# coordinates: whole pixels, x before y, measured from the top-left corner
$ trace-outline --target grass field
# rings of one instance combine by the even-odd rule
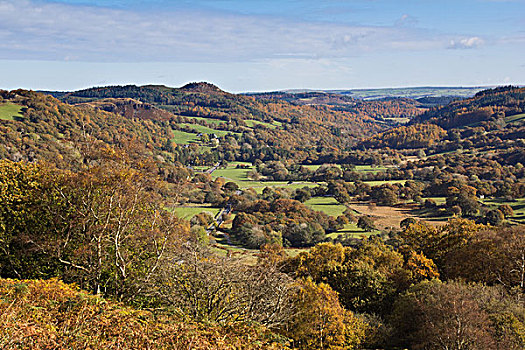
[[[174,137],[172,138],[172,142],[174,142],[178,144],[186,144],[199,141],[197,135],[193,133],[189,133],[178,130],[173,130]]]
[[[368,215],[372,217],[377,227],[382,229],[391,227],[398,228],[400,223],[403,219],[411,217],[424,220],[433,225],[439,225],[443,224],[447,221],[448,217],[425,217],[421,215],[419,217],[414,211],[415,205],[405,205],[390,207],[392,206],[376,206],[361,202],[350,202],[349,207],[361,215]]]
[[[519,114],[506,117],[505,120],[508,123],[512,123],[520,121],[525,119],[525,113],[521,113],[523,114]]]
[[[317,183],[311,182],[299,182],[289,183],[285,181],[256,181],[248,178],[248,172],[254,168],[251,163],[235,162],[230,162],[225,170],[220,168],[212,173],[213,178],[221,177],[228,181],[233,181],[243,189],[251,188],[255,189],[257,193],[261,193],[265,187],[282,187],[292,189],[307,187],[313,187],[317,186]],[[238,164],[248,165],[250,168],[236,168]]]
[[[508,204],[514,210],[514,214],[510,221],[517,223],[525,224],[525,198],[520,198],[513,201],[506,201],[503,199],[488,199],[483,201],[484,204],[492,207],[496,208],[500,205]]]
[[[212,173],[214,178],[218,177],[222,177],[228,180],[238,183],[242,188],[241,184],[245,182],[252,182],[247,176],[249,171],[253,169],[253,165],[252,167],[250,163],[250,168],[236,168],[237,162],[236,164],[230,163],[226,169],[219,168]]]
[[[349,223],[351,224],[346,224],[344,228],[341,230],[326,235],[330,238],[334,239],[341,235],[348,235],[357,238],[361,238],[359,237],[364,236],[368,237],[368,236],[380,233],[380,231],[374,230],[368,232],[358,227],[357,227],[356,223]]]
[[[214,217],[220,210],[220,208],[204,207],[193,206],[191,207],[174,207],[169,209],[172,210],[176,213],[178,217],[188,220],[192,218],[194,216],[200,213],[205,212],[210,212]]]
[[[186,126],[195,130],[200,133],[213,134],[215,134],[220,137],[224,136],[229,133],[240,135],[239,133],[223,130],[217,130],[212,128],[197,124],[186,124]]]
[[[23,107],[15,104],[9,103],[2,103],[4,104],[0,104],[0,119],[7,120],[15,120],[15,118],[21,118],[23,117],[22,110]]]
[[[356,165],[355,167],[355,171],[357,172],[374,173],[383,172],[387,170],[388,168],[383,166],[379,166],[363,165]]]
[[[336,217],[342,214],[346,209],[346,207],[338,202],[332,197],[313,197],[305,202],[304,204],[314,210],[323,212],[330,216]]]
[[[325,164],[322,165],[318,164],[315,164],[311,165],[303,165],[303,167],[314,171],[318,169]],[[334,167],[340,168],[340,165],[338,164],[329,164],[332,166],[336,166]],[[326,165],[328,165],[327,163]]]

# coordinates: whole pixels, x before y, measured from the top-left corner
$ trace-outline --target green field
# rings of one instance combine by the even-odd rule
[[[199,139],[197,136],[197,134],[184,132],[179,130],[173,130],[174,137],[172,138],[172,142],[174,142],[178,144],[185,144],[197,142]]]
[[[520,198],[513,201],[506,201],[503,199],[489,199],[483,200],[483,204],[487,205],[491,207],[496,208],[500,205],[508,204],[513,209],[514,213],[513,217],[510,218],[510,221],[521,224],[525,224],[525,198]]]
[[[389,168],[382,166],[362,165],[356,165],[354,170],[357,172],[374,173],[383,172],[387,170]]]
[[[346,207],[338,202],[332,197],[314,197],[303,203],[314,210],[323,212],[330,216],[336,217],[342,214],[346,209]]]
[[[250,163],[250,168],[236,168],[237,163],[233,163],[228,165],[228,167],[224,169],[220,168],[213,172],[213,178],[222,177],[228,180],[236,182],[240,187],[245,182],[252,182],[247,176],[249,171],[253,169],[253,165],[252,167]]]
[[[245,120],[246,125],[250,127],[254,127],[256,125],[262,125],[269,128],[275,128],[279,125],[275,124],[276,123],[282,124],[278,122],[271,123],[254,120]]]
[[[196,135],[198,133],[211,134],[215,134],[219,137],[224,136],[229,133],[240,135],[241,134],[224,130],[217,130],[212,128],[197,124],[183,124],[187,127],[192,129],[196,131],[196,133],[191,133],[179,130],[173,130],[174,138],[173,136],[172,141],[178,144],[186,144],[200,142],[200,137]]]
[[[177,214],[178,217],[188,220],[192,218],[194,216],[200,213],[205,212],[210,212],[214,217],[220,210],[220,208],[204,207],[174,207],[169,209],[173,211]]]
[[[512,123],[520,121],[524,119],[525,119],[525,113],[521,113],[523,114],[520,114],[509,116],[505,118],[505,122],[510,123]]]
[[[338,168],[342,168],[341,167],[339,164],[313,164],[309,165],[301,165],[304,167],[310,170],[311,170],[315,171],[321,167],[321,166],[326,165],[334,166]]]
[[[255,167],[250,164],[252,163],[232,162],[224,169],[220,168],[214,171],[212,175],[214,179],[220,177],[224,178],[227,181],[234,181],[241,189],[253,188],[257,193],[261,193],[267,187],[281,187],[289,189],[295,189],[305,187],[314,187],[318,185],[318,183],[312,182],[296,182],[290,183],[286,181],[257,181],[249,179],[247,175]],[[248,165],[250,168],[237,168],[235,167],[240,164]]]
[[[367,237],[374,234],[378,234],[380,232],[375,230],[368,232],[358,227],[357,227],[356,223],[350,223],[345,225],[345,227],[341,230],[326,235],[330,238],[334,239],[341,235],[347,235],[352,236],[356,238],[360,238],[361,236],[365,236]]]
[[[15,118],[23,118],[22,109],[24,107],[15,104],[9,103],[2,103],[4,104],[0,104],[0,119],[7,120],[15,120]]]
[[[186,126],[190,128],[195,130],[200,133],[211,134],[215,134],[220,137],[224,136],[229,133],[240,135],[240,133],[230,132],[232,131],[221,130],[217,130],[212,128],[197,124],[186,124]]]

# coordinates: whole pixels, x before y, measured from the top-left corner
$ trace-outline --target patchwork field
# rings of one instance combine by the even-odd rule
[[[520,198],[513,201],[507,201],[504,199],[488,199],[483,201],[483,204],[487,205],[491,207],[495,208],[500,205],[508,204],[513,210],[514,214],[510,221],[514,223],[525,224],[525,198]]]
[[[414,215],[414,205],[402,205],[393,207],[389,206],[377,206],[359,202],[350,202],[349,207],[360,214],[371,216],[374,220],[377,227],[380,228],[398,228],[401,221],[410,217],[418,219],[422,219],[434,225],[440,225],[446,222],[448,218],[443,217],[433,218],[424,218]]]
[[[314,182],[296,182],[290,183],[286,181],[258,181],[248,178],[248,173],[255,167],[250,163],[236,162],[232,162],[225,168],[220,168],[214,171],[212,175],[215,178],[221,177],[228,181],[233,181],[243,189],[251,188],[255,189],[257,193],[262,193],[265,187],[281,187],[291,189],[306,187],[314,187],[318,184]],[[249,166],[246,168],[237,168],[237,165]]]

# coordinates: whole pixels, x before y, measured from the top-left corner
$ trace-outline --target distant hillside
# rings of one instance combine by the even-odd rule
[[[525,88],[512,87],[511,86],[485,90],[477,93],[474,97],[467,99],[453,102],[443,107],[434,108],[414,119],[414,123],[429,122],[440,126],[446,129],[468,126],[473,126],[485,122],[494,122],[505,123],[510,116],[517,115],[525,112]]]
[[[143,149],[140,153],[144,156],[157,155],[170,156],[165,152],[166,147],[173,135],[171,129],[166,127],[162,121],[153,122],[147,118],[140,118],[133,114],[126,116],[106,111],[121,108],[125,111],[127,105],[114,102],[111,105],[107,99],[104,108],[95,108],[86,104],[73,106],[61,102],[51,96],[24,90],[4,91],[0,90],[0,105],[17,105],[21,112],[20,116],[11,120],[0,120],[0,159],[6,158],[17,161],[22,160],[34,161],[43,160],[52,160],[60,166],[67,167],[75,166],[84,162],[83,152],[89,144],[96,143],[103,149],[104,145],[110,147],[119,147],[132,143]],[[136,103],[131,100],[125,103]]]
[[[346,95],[355,98],[367,100],[389,98],[409,98],[413,99],[430,98],[428,97],[437,98],[445,97],[450,98],[466,98],[471,97],[478,92],[492,87],[488,86],[483,87],[417,87],[395,88],[360,89],[338,90],[307,90],[303,89],[287,90],[283,92],[290,93],[319,92]]]
[[[360,100],[347,95],[320,92],[290,93],[279,92],[241,95],[228,93],[209,83],[192,83],[180,88],[174,88],[156,85],[136,86],[132,85],[99,87],[69,93],[52,93],[63,101],[78,107],[118,113],[127,120],[146,125],[148,121],[161,130],[159,135],[174,135],[171,139],[167,136],[159,137],[154,133],[147,135],[151,141],[143,141],[166,159],[173,159],[190,165],[213,164],[221,159],[243,161],[292,159],[297,162],[317,162],[321,159],[343,159],[352,151],[363,147],[374,149],[385,147],[403,149],[430,147],[449,150],[456,141],[445,144],[447,135],[442,131],[455,128],[484,126],[494,140],[519,139],[521,134],[519,114],[524,112],[525,93],[523,88],[505,87],[479,92],[473,97],[465,100],[454,100],[447,105],[429,108],[424,106],[444,103],[448,99],[441,97],[426,97],[420,101],[407,98],[384,98],[380,100]],[[475,145],[484,145],[482,141],[471,136],[479,132],[462,133]],[[420,127],[417,124],[435,124],[440,128]],[[517,127],[501,129],[506,124],[518,125]],[[146,133],[136,131],[140,136]]]
[[[149,119],[164,119],[163,114],[155,112],[160,109],[170,113],[170,126],[177,130],[180,137],[177,143],[187,143],[187,132],[191,130],[224,135],[227,131],[243,137],[235,142],[225,139],[221,141],[218,151],[224,151],[218,156],[244,160],[257,159],[276,159],[293,156],[302,159],[313,152],[338,149],[348,149],[364,136],[368,136],[387,129],[391,125],[397,125],[421,113],[425,110],[415,106],[414,101],[365,102],[337,95],[332,97],[345,100],[336,105],[304,103],[274,97],[237,95],[225,92],[210,83],[191,83],[181,88],[174,88],[156,85],[137,86],[133,85],[98,87],[72,92],[49,92],[64,102],[75,105],[88,105],[101,109],[117,112],[123,115]],[[249,145],[241,153],[239,147],[243,144]]]
[[[415,100],[406,98],[389,98],[380,100],[366,101],[349,96],[335,93],[317,92],[288,93],[284,92],[269,92],[271,93],[250,94],[248,95],[260,100],[281,100],[300,105],[306,105],[325,106],[333,111],[343,111],[351,113],[357,116],[362,115],[370,117],[379,121],[400,122],[408,121],[398,119],[410,119],[426,111],[426,105]]]
[[[525,139],[525,88],[519,88],[510,86],[486,90],[479,92],[473,97],[469,99],[454,101],[447,105],[433,108],[415,118],[407,125],[391,129],[362,141],[359,145],[370,148],[381,148],[388,147],[398,149],[425,148],[434,148],[436,153],[452,151],[461,148],[472,149],[481,148],[493,150],[506,150],[515,146],[513,142],[522,142],[519,140]]]

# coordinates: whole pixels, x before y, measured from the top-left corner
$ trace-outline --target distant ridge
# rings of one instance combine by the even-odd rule
[[[394,98],[410,98],[415,99],[431,97],[449,97],[468,98],[474,96],[477,92],[496,87],[494,86],[457,87],[441,87],[424,86],[420,87],[392,88],[361,89],[335,90],[296,89],[283,90],[283,92],[294,94],[309,92],[316,92],[338,94],[347,95],[355,98],[369,100],[373,99]]]

